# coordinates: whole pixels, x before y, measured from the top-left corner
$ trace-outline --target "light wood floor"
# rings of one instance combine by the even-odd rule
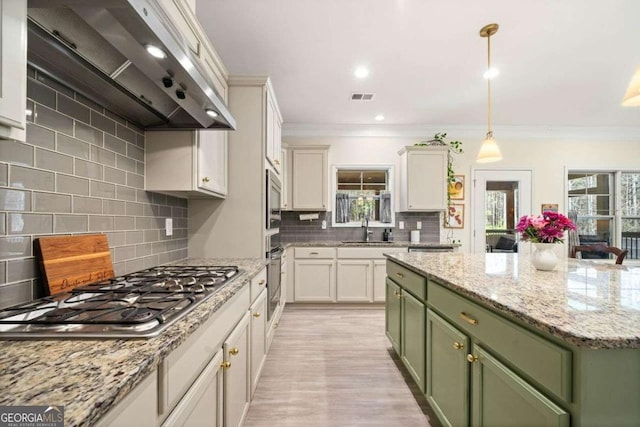
[[[423,397],[398,368],[401,363],[392,351],[384,332],[384,308],[309,308],[289,305],[285,308],[245,423],[246,427],[277,427],[383,426],[387,427],[440,426]]]

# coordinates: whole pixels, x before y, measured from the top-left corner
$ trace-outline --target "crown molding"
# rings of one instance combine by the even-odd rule
[[[456,126],[446,125],[436,126],[414,125],[378,125],[344,124],[310,124],[288,123],[284,122],[283,126],[282,135],[286,137],[386,137],[415,138],[426,139],[432,137],[435,133],[445,131],[452,137],[457,139],[475,137],[482,139],[486,133],[486,126]],[[603,127],[539,126],[496,126],[493,130],[497,140],[511,139],[524,140],[564,140],[619,141],[640,142],[640,127]]]

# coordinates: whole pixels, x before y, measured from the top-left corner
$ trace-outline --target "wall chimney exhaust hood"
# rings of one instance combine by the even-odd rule
[[[28,63],[37,70],[54,78],[80,93],[147,130],[196,129],[235,129],[236,123],[207,74],[201,70],[201,64],[193,55],[180,33],[166,16],[158,4],[158,0],[28,0]]]

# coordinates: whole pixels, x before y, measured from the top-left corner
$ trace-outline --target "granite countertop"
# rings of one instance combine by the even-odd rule
[[[408,241],[390,241],[392,242],[378,241],[363,242],[353,241],[307,241],[303,242],[293,242],[285,243],[285,248],[288,247],[391,247],[428,248],[439,249],[456,248],[460,246],[459,244],[448,243],[426,242],[413,243]]]
[[[386,256],[414,271],[434,280],[491,308],[508,317],[515,318],[576,346],[596,349],[607,348],[640,348],[640,265],[631,266],[609,264],[566,258],[561,260],[555,271],[538,271],[531,264],[530,255],[505,253],[481,254],[449,253],[401,253]]]
[[[166,330],[157,337],[146,339],[90,339],[82,340],[72,339],[44,340],[0,341],[0,405],[65,405],[65,426],[88,426],[94,424],[129,393],[134,387],[157,368],[159,364],[169,353],[183,342],[218,309],[249,282],[267,264],[265,259],[250,259],[217,258],[213,259],[194,259],[173,263],[177,265],[237,265],[241,270],[235,279]]]

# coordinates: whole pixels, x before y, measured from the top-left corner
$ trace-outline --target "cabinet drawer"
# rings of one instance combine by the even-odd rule
[[[407,252],[407,247],[393,247],[377,247],[373,248],[361,247],[337,248],[337,257],[340,259],[385,259],[384,253],[390,253]]]
[[[407,290],[423,302],[426,301],[427,293],[426,278],[423,277],[393,262],[389,261],[387,263],[387,276]]]
[[[267,281],[267,270],[265,266],[255,277],[251,278],[251,302],[255,301],[258,296],[266,287]]]
[[[521,372],[531,380],[536,382],[567,402],[571,402],[571,371],[572,365],[571,352],[560,347],[522,328],[457,294],[433,282],[429,281],[428,285],[429,305],[448,318],[456,325],[467,332],[475,338],[477,342],[492,350],[515,369]]]
[[[335,258],[335,248],[323,247],[316,247],[314,248],[295,248],[294,254],[295,258]]]
[[[203,370],[221,347],[224,340],[243,315],[249,308],[249,287],[244,287],[221,308],[182,344],[168,355],[161,364],[159,374],[161,395],[159,413],[165,416],[171,411],[182,397],[190,388],[192,384],[200,375]]]

